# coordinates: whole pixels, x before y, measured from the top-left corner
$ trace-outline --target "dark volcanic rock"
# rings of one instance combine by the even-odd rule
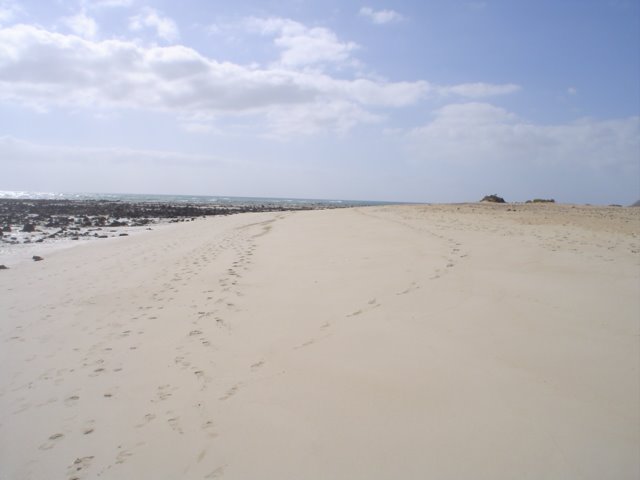
[[[9,199],[0,199],[0,234],[3,243],[14,244],[20,243],[56,241],[60,239],[96,238],[107,238],[93,232],[108,227],[147,227],[159,222],[177,222],[192,221],[209,216],[228,215],[238,213],[300,210],[309,210],[328,207],[324,205],[307,204],[303,205],[267,204],[262,205],[250,204],[224,204],[139,202],[96,200]],[[20,225],[24,233],[42,232],[42,236],[36,240],[31,238],[20,239],[11,236],[12,225]]]
[[[35,255],[31,258],[35,261],[40,261],[44,260],[44,258],[36,255]]]
[[[0,270],[8,269],[8,267],[2,264],[1,266],[0,264]]]

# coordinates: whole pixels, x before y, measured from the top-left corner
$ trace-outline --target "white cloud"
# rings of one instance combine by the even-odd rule
[[[277,18],[251,18],[246,21],[246,25],[250,31],[255,31],[261,34],[275,36],[274,44],[282,51],[279,63],[286,67],[296,67],[329,63],[343,63],[350,59],[352,53],[359,48],[357,44],[350,42],[341,42],[333,31],[320,27],[308,27],[298,22],[289,19]]]
[[[338,98],[343,97],[352,99],[363,105],[381,107],[399,107],[411,105],[428,95],[433,89],[427,81],[406,82],[385,82],[359,78],[354,80],[339,80],[323,75],[308,75],[307,80],[318,88]]]
[[[403,20],[404,16],[397,12],[393,10],[385,10],[385,9],[376,11],[369,7],[362,7],[359,12],[359,15],[364,17],[368,19],[373,23],[379,25],[398,22]]]
[[[63,18],[63,23],[71,29],[75,34],[88,39],[92,39],[96,37],[98,32],[99,27],[94,19],[88,16],[83,11],[73,16]]]
[[[486,103],[449,104],[437,111],[433,121],[410,132],[408,139],[416,155],[426,161],[460,165],[511,166],[533,166],[552,167],[560,165],[596,169],[620,169],[638,174],[638,153],[640,149],[640,117],[601,121],[586,119],[564,124],[550,125],[539,125],[528,122],[505,110]]]
[[[513,84],[498,84],[476,83],[468,83],[451,86],[438,87],[438,92],[442,95],[452,95],[450,94],[471,98],[482,98],[491,96],[504,95],[514,93],[520,90],[520,86]]]
[[[139,31],[145,28],[145,27],[154,29],[157,36],[169,42],[173,42],[179,38],[179,30],[175,22],[170,18],[158,11],[149,7],[145,7],[141,13],[130,18],[129,23],[129,28],[133,31]]]
[[[576,88],[574,87],[570,87],[567,89],[567,93],[571,95],[577,95],[578,92]]]
[[[209,59],[184,46],[148,47],[120,40],[92,41],[75,36],[51,32],[33,26],[19,25],[0,30],[0,100],[16,102],[43,109],[51,106],[117,108],[139,108],[174,112],[180,115],[198,115],[210,118],[226,114],[258,115],[277,126],[279,132],[287,115],[297,116],[301,122],[310,123],[303,129],[314,130],[314,125],[331,125],[338,131],[355,124],[358,118],[368,122],[374,115],[365,110],[372,107],[397,107],[417,103],[429,90],[428,82],[384,82],[365,79],[343,80],[315,72],[296,71],[279,67],[259,69]]]
[[[0,101],[22,104],[41,111],[54,107],[95,109],[92,113],[124,108],[171,112],[179,119],[191,118],[196,120],[179,121],[190,131],[203,131],[222,116],[241,116],[257,122],[258,130],[282,136],[288,128],[293,133],[310,133],[326,130],[344,132],[358,124],[382,120],[384,114],[376,109],[398,108],[415,104],[425,98],[445,95],[478,96],[502,94],[517,90],[513,85],[476,84],[453,86],[436,86],[425,81],[391,82],[363,78],[339,79],[316,70],[294,69],[291,61],[288,66],[278,65],[262,68],[212,60],[187,47],[177,45],[161,47],[120,40],[95,41],[74,35],[66,35],[27,25],[17,25],[0,30]],[[309,29],[286,23],[260,23],[265,30],[281,32],[287,28],[307,34]]]

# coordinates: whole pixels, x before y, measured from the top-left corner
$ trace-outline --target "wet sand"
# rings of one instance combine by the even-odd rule
[[[164,226],[158,230],[53,252],[39,262],[24,261],[0,273],[0,478],[43,479],[215,478],[234,479],[542,478],[585,479],[640,477],[640,209],[533,205],[470,205],[372,207],[321,211],[244,213]]]

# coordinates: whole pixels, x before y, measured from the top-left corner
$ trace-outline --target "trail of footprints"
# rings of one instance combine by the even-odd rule
[[[443,258],[442,264],[434,269],[428,280],[437,280],[450,272],[459,262],[468,257],[469,253],[465,251],[462,244],[454,238],[440,233],[436,230],[416,226],[408,221],[398,220],[394,217],[390,218],[383,215],[376,215],[370,210],[357,210],[360,214],[385,221],[389,221],[400,224],[412,230],[428,235],[441,241],[446,245],[448,252]],[[373,298],[360,308],[345,315],[346,318],[360,317],[380,307],[381,303],[375,298]],[[417,281],[413,281],[405,288],[395,293],[396,296],[408,295],[422,288]],[[314,345],[318,341],[328,336],[328,333],[324,333],[293,347],[296,350]],[[320,327],[321,332],[326,332],[331,326],[331,322],[325,322]],[[446,231],[450,231],[449,227]]]
[[[441,217],[438,222],[433,222],[434,228],[428,229],[410,222],[411,218],[400,220],[394,217],[388,217],[383,214],[375,214],[370,211],[357,210],[360,214],[381,220],[396,223],[415,231],[432,237],[442,242],[446,245],[448,252],[443,257],[442,265],[435,269],[429,279],[434,280],[438,279],[450,272],[458,263],[469,256],[469,252],[464,249],[462,243],[450,236],[442,234],[438,231],[437,227],[446,224],[446,231],[456,230],[451,227],[451,222],[456,222],[456,219],[449,219],[445,216]],[[418,288],[413,284],[405,291],[400,294],[406,294]],[[424,223],[420,222],[421,226]]]
[[[160,270],[156,289],[147,290],[139,299],[138,314],[130,318],[123,318],[124,308],[117,308],[119,297],[115,298],[114,307],[105,319],[95,319],[93,331],[81,323],[76,326],[87,338],[86,347],[73,347],[77,360],[72,359],[73,366],[58,372],[48,368],[37,380],[51,381],[62,380],[64,374],[83,375],[104,386],[101,401],[108,402],[119,394],[116,376],[129,365],[145,361],[143,337],[175,321],[184,326],[184,335],[176,340],[173,353],[167,363],[169,367],[188,372],[203,392],[213,383],[213,378],[207,374],[207,363],[212,363],[212,356],[206,352],[216,349],[211,337],[234,328],[226,319],[226,313],[238,310],[242,295],[239,286],[245,272],[250,268],[256,247],[256,239],[265,234],[271,229],[272,220],[239,228],[223,237],[207,242],[197,249],[184,255],[178,262]],[[170,431],[178,435],[185,433],[179,411],[171,408],[157,410],[162,404],[170,404],[181,409],[185,405],[172,399],[181,392],[169,383],[159,384],[149,399],[149,412],[142,413],[134,428],[144,428],[162,418]],[[64,427],[45,438],[39,446],[42,451],[52,449],[76,431],[84,435],[100,435],[100,428],[92,419],[81,423],[76,416],[66,416]],[[75,459],[68,465],[67,478],[78,480],[96,474],[90,470],[95,456],[82,456]],[[200,413],[200,428],[207,439],[216,438],[214,423],[200,403],[196,405]],[[106,470],[126,462],[135,452],[135,447],[123,448],[119,446]],[[182,301],[190,296],[180,318],[173,318],[163,310],[173,301]],[[75,390],[63,399],[65,408],[75,410],[82,402],[82,394]],[[240,381],[226,390],[217,400],[224,402],[235,396],[244,384]],[[130,358],[113,358],[117,341],[126,343]],[[195,298],[186,288],[195,284],[204,285]],[[258,371],[265,363],[261,360],[247,367],[248,373]],[[177,242],[166,244],[163,250],[167,254],[178,247]],[[21,411],[25,411],[33,406],[25,402]],[[86,302],[82,307],[90,309],[92,302]],[[220,266],[226,263],[227,267],[221,270]]]

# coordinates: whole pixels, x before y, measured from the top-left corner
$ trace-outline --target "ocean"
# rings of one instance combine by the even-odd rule
[[[184,203],[229,206],[249,205],[312,206],[344,207],[382,205],[392,204],[397,202],[351,200],[333,199],[278,198],[264,197],[245,197],[202,195],[182,195],[148,194],[98,193],[73,193],[51,192],[17,191],[0,191],[0,199],[32,199],[65,200],[91,200],[114,201],[138,203],[140,202],[180,204]]]

